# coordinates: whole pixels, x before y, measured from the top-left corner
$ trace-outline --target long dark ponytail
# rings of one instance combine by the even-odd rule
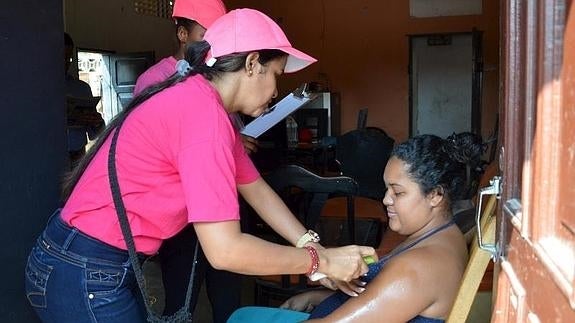
[[[177,72],[166,80],[150,86],[133,98],[127,106],[112,119],[86,154],[79,163],[65,178],[63,186],[63,201],[65,202],[71,194],[73,189],[88,166],[105,141],[118,125],[122,123],[128,116],[133,111],[142,103],[163,90],[181,82],[191,76],[199,74],[210,80],[218,77],[224,73],[235,72],[243,68],[249,52],[241,53],[236,53],[219,57],[214,65],[210,67],[205,64],[205,59],[210,49],[209,43],[205,41],[199,41],[191,44],[187,47],[185,59],[189,64],[190,68],[187,73],[181,74]],[[270,49],[257,51],[259,54],[259,63],[264,65],[270,61],[286,55],[288,55],[280,50]]]

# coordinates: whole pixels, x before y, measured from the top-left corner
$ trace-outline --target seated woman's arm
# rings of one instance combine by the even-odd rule
[[[280,305],[280,308],[303,312],[310,312],[319,304],[328,297],[332,295],[334,291],[327,289],[321,288],[311,290],[295,295],[291,297],[286,301]]]

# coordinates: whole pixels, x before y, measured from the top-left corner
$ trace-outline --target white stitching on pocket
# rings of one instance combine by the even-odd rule
[[[28,260],[25,271],[26,275],[26,292],[28,300],[33,307],[44,308],[47,306],[46,299],[46,287],[53,268],[52,266],[43,263],[37,256],[37,249],[34,249],[28,258]]]

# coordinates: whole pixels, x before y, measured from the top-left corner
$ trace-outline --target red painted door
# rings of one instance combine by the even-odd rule
[[[502,117],[500,125],[503,143],[500,154],[500,166],[503,177],[502,191],[498,222],[498,245],[501,255],[497,268],[496,299],[491,322],[575,322],[575,112],[575,8],[570,0],[501,0],[502,89],[500,110]]]

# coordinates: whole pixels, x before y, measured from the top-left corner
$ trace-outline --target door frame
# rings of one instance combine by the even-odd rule
[[[124,104],[127,104],[132,98],[132,94],[138,77],[155,63],[155,53],[152,51],[144,52],[116,53],[104,56],[105,72],[102,81],[102,94],[104,114],[105,121],[108,122],[124,108]],[[137,62],[131,66],[131,71],[134,71],[134,67],[138,68],[129,82],[125,83],[119,82],[118,77],[118,64],[127,62],[130,63]]]
[[[499,273],[494,291],[496,300],[491,322],[575,322],[575,222],[573,218],[575,189],[572,180],[575,176],[575,155],[572,148],[575,135],[575,115],[571,110],[575,103],[575,94],[571,89],[575,88],[575,7],[572,0],[545,0],[531,1],[509,0],[501,3],[502,31],[501,43],[502,49],[501,70],[500,121],[502,144],[499,158],[503,181],[500,208],[498,212],[497,244],[501,261],[498,265]]]

